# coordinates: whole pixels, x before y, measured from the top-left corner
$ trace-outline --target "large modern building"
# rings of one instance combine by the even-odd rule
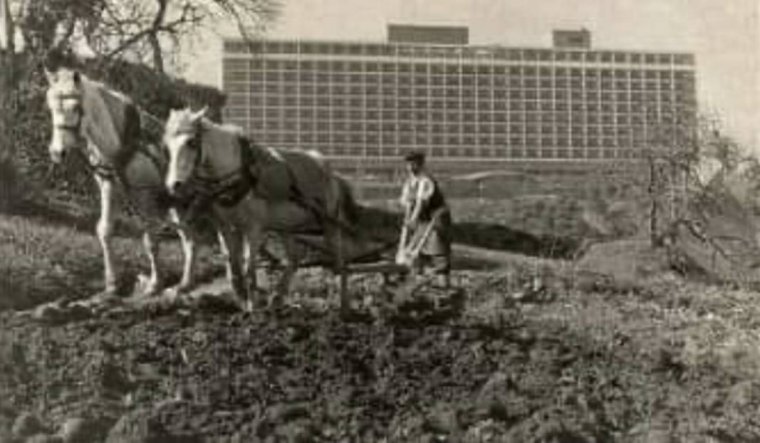
[[[223,88],[228,96],[225,120],[243,126],[257,141],[276,146],[313,148],[323,152],[344,168],[365,170],[396,165],[401,154],[413,149],[424,150],[437,166],[473,170],[525,165],[562,165],[591,166],[606,161],[618,161],[640,157],[647,146],[692,133],[696,119],[695,63],[693,54],[592,49],[589,31],[554,30],[552,48],[538,48],[469,45],[467,28],[389,25],[387,42],[360,42],[299,40],[224,41]]]

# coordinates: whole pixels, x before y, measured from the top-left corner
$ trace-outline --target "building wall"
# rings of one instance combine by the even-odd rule
[[[580,30],[557,30],[553,31],[553,46],[556,48],[574,48],[591,49],[591,34],[588,30],[582,29]]]
[[[645,147],[654,144],[672,144],[693,134],[696,116],[695,68],[693,55],[590,50],[517,48],[419,44],[294,41],[262,41],[249,44],[230,40],[224,44],[223,89],[229,95],[225,119],[243,127],[256,139],[266,144],[317,149],[345,165],[397,162],[400,155],[413,149],[424,150],[433,161],[452,165],[481,164],[485,167],[509,163],[589,163],[640,157]]]
[[[387,40],[392,43],[423,43],[442,44],[465,45],[469,44],[469,29],[465,27],[437,26],[427,26],[405,25],[390,24],[387,29],[388,31],[388,36]]]

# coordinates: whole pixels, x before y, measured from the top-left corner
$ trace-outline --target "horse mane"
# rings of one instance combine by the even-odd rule
[[[208,118],[205,117],[201,119],[201,123],[204,129],[207,130],[209,129],[224,132],[229,133],[236,136],[244,135],[244,131],[242,127],[238,125],[230,123],[218,123]]]
[[[144,110],[134,102],[132,98],[100,81],[95,80],[78,71],[80,76],[84,99],[92,108],[88,114],[91,124],[91,134],[96,135],[109,142],[95,144],[101,149],[109,149],[109,144],[114,144],[110,148],[109,158],[117,168],[124,167],[138,150],[162,164],[165,160],[160,141],[164,124],[157,118]]]
[[[282,154],[280,149],[261,145],[245,133],[241,126],[233,124],[217,123],[204,117],[201,121],[203,130],[215,137],[226,137],[225,142],[236,142],[242,150],[246,150],[253,162],[263,165],[273,162],[280,163],[289,161]],[[311,158],[321,166],[332,182],[333,190],[337,193],[338,201],[345,223],[354,224],[360,219],[361,207],[356,200],[352,189],[347,179],[334,172],[326,156],[319,151],[314,149],[304,150],[303,149],[281,149],[286,152],[298,152]]]
[[[133,105],[130,99],[121,94],[116,94],[101,82],[95,81],[80,73],[80,86],[82,93],[82,105],[87,110],[85,117],[89,123],[86,128],[92,142],[102,150],[113,155],[122,152],[124,139],[124,133],[127,122],[127,108]],[[118,105],[114,108],[114,102]]]
[[[115,98],[117,98],[127,104],[136,105],[131,97],[128,96],[120,91],[117,90],[110,87],[103,82],[98,80],[93,79],[80,71],[77,71],[82,79],[90,84],[91,86],[104,91],[109,94],[110,94]]]
[[[344,221],[352,225],[356,225],[359,220],[361,212],[361,206],[357,201],[353,192],[353,190],[346,178],[334,173],[334,178],[337,182],[340,195],[340,200],[342,207],[343,213],[345,217]]]

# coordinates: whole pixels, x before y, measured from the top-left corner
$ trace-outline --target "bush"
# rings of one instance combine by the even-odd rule
[[[19,189],[16,185],[18,180],[15,166],[13,164],[8,156],[0,156],[0,212],[4,212],[10,209],[20,200]]]
[[[0,69],[0,211],[6,211],[16,203],[20,198],[18,194],[23,188],[19,186],[17,170],[13,160],[13,147],[9,129],[10,129],[12,122],[13,109],[11,107],[11,98],[6,87],[10,82],[9,73],[7,69]]]
[[[70,162],[54,169],[48,159],[47,147],[51,130],[49,113],[46,107],[44,97],[47,86],[40,61],[22,53],[15,58],[16,72],[15,88],[2,110],[4,116],[9,116],[8,131],[4,131],[6,138],[15,144],[10,148],[0,152],[13,152],[12,165],[0,165],[13,171],[7,179],[3,168],[0,185],[7,181],[18,183],[19,178],[35,185],[33,191],[40,192],[59,191],[67,197],[94,203],[97,199],[92,179],[86,169],[76,162],[83,161],[76,156],[68,156],[66,161]],[[132,98],[141,108],[160,119],[167,118],[170,109],[187,106],[198,107],[209,106],[211,116],[219,117],[226,97],[215,88],[192,84],[155,73],[147,67],[122,61],[107,62],[97,59],[72,60],[68,63],[93,79],[102,82]],[[0,74],[8,69],[0,59]],[[8,148],[7,142],[1,148]]]

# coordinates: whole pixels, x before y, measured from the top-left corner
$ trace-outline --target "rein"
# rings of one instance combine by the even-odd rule
[[[228,207],[236,205],[248,192],[261,193],[255,190],[257,178],[251,171],[250,166],[255,164],[247,139],[243,137],[238,138],[240,153],[240,167],[219,177],[205,176],[201,172],[207,167],[203,154],[203,129],[199,124],[192,133],[192,137],[186,146],[197,151],[188,185],[195,196],[190,199],[190,208],[187,213],[191,217],[209,205],[217,202],[223,206]],[[296,175],[289,163],[283,159],[283,164],[291,182],[290,195],[289,200],[311,213],[321,222],[332,224],[341,230],[358,237],[364,237],[383,244],[392,244],[385,239],[363,232],[343,221],[330,215],[317,203],[310,201],[297,186]],[[259,196],[266,199],[266,195]]]
[[[159,172],[163,175],[165,169],[159,158],[142,145],[143,140],[138,140],[135,144],[134,149],[129,150],[125,155],[119,157],[115,163],[94,159],[88,147],[72,149],[81,157],[85,168],[92,174],[104,180],[111,181],[119,181],[122,185],[122,197],[133,213],[146,225],[155,224],[143,215],[138,205],[134,200],[129,190],[154,190],[166,194],[163,184],[153,185],[131,185],[124,175],[122,170],[134,157],[138,153],[144,155],[155,165]],[[81,129],[82,116],[75,127],[60,126],[60,128],[73,131],[79,134]],[[170,220],[162,220],[163,226],[170,226],[176,228],[184,227]],[[175,208],[177,205],[172,201],[168,205]],[[78,111],[83,115],[83,108]]]
[[[80,135],[83,117],[84,115],[84,110],[81,103],[81,95],[73,93],[69,94],[61,94],[56,97],[61,101],[68,99],[77,99],[77,104],[74,108],[74,112],[76,113],[77,119],[75,124],[58,124],[54,125],[55,130],[56,129],[62,130],[73,133],[76,135]]]
[[[216,202],[225,207],[230,207],[239,203],[246,194],[254,188],[255,180],[248,167],[254,162],[247,153],[247,146],[240,145],[240,167],[221,176],[202,175],[202,171],[207,168],[203,153],[203,128],[198,124],[187,146],[195,151],[196,155],[192,170],[192,174],[188,183],[193,191],[198,195],[191,200],[191,206],[196,211]]]

